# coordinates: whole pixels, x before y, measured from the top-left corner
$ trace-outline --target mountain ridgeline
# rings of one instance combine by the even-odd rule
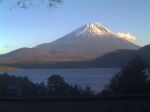
[[[95,24],[91,23],[83,26],[55,41],[48,43],[37,45],[36,47],[32,48],[22,48],[11,52],[6,54],[0,55],[0,64],[3,65],[12,65],[19,66],[27,68],[43,68],[64,67],[92,67],[90,66],[97,67],[114,67],[123,66],[129,58],[135,57],[136,53],[140,47],[136,45],[131,42],[119,37],[119,36],[106,28],[99,24]],[[121,62],[117,62],[118,60],[123,61],[122,65]]]

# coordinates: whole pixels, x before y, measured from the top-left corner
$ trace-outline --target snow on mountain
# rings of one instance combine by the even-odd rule
[[[120,38],[130,41],[135,40],[136,38],[135,36],[129,33],[125,33],[117,32],[119,33],[114,33],[110,30],[101,25],[102,24],[96,23],[91,23],[87,24],[79,28],[78,30],[74,31],[74,33],[78,36],[80,36],[85,35],[82,37],[97,37],[101,38],[113,36],[113,37]]]
[[[78,36],[81,35],[83,35],[88,34],[85,36],[89,35],[87,36],[96,36],[94,37],[98,36],[96,37],[101,37],[105,35],[106,36],[113,35],[112,31],[109,30],[105,28],[101,25],[97,23],[93,24],[95,23],[89,23],[91,24],[87,24],[80,28],[76,31]]]

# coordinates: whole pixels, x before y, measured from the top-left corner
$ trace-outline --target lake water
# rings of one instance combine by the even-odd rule
[[[83,88],[85,88],[87,86],[91,87],[93,90],[98,92],[99,91],[106,85],[108,84],[110,79],[121,69],[118,68],[90,68],[86,69],[30,69],[18,71],[8,71],[6,72],[12,75],[19,76],[27,76],[28,78],[34,82],[38,82],[39,83],[44,81],[45,82],[47,81],[48,77],[49,77],[54,74],[56,74],[60,75],[70,84],[77,84]],[[5,73],[1,71],[0,73]]]

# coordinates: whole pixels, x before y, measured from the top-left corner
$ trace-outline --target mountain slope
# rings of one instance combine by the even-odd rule
[[[88,61],[72,62],[68,62],[56,63],[46,66],[52,68],[87,68],[91,67],[89,68],[95,67],[93,68],[98,67],[124,67],[130,60],[135,58],[135,57],[139,55],[143,57],[143,58],[147,63],[150,69],[150,45],[148,45],[143,47],[138,50],[125,49],[121,49],[114,51],[108,53],[96,58],[96,59],[92,61]]]
[[[142,56],[146,61],[149,66],[150,69],[150,58],[149,54],[150,50],[150,45],[147,46],[143,47],[142,48],[138,50],[122,49],[118,50],[108,53],[96,58],[95,60],[91,61],[77,61],[63,62],[59,62],[38,64],[34,63],[32,64],[26,63],[28,64],[19,64],[13,65],[21,68],[88,68],[105,67],[122,67],[126,65],[129,61],[130,60],[134,58],[138,55]]]
[[[48,57],[49,55],[44,49],[34,48],[20,48],[22,49],[18,49],[9,53],[5,54],[0,56],[0,63],[15,63],[22,62],[20,63],[25,62],[27,61],[28,62],[32,62],[40,60],[40,59]]]
[[[91,66],[100,67],[122,67],[126,65],[129,61],[130,60],[134,58],[138,55],[142,57],[143,57],[144,61],[145,60],[149,67],[150,69],[150,45],[147,45],[143,47],[138,50],[131,50],[127,49],[121,50],[117,50],[106,54],[97,58],[93,61]]]
[[[92,24],[87,24],[83,26],[63,37],[53,42],[39,45],[33,48],[22,48],[6,54],[0,56],[0,63],[6,64],[13,63],[48,63],[52,62],[71,61],[79,61],[92,60],[107,53],[114,51],[118,49],[134,49],[132,50],[139,49],[139,48],[140,47],[124,39],[120,38],[116,34],[99,24],[95,24],[91,23]]]
[[[130,60],[134,58],[135,58],[135,57],[138,53],[137,54],[138,50],[133,50],[125,49],[123,50],[117,50],[106,54],[95,59],[92,63],[93,66],[100,67],[121,67],[125,66],[128,62]]]
[[[100,56],[106,53],[119,49],[137,49],[140,47],[126,40],[122,39],[118,37],[109,30],[98,24],[87,24],[74,31],[67,35],[51,43],[50,43],[39,45],[36,47],[39,48],[47,49],[48,52],[52,55],[58,55],[83,56],[93,56],[95,57]]]

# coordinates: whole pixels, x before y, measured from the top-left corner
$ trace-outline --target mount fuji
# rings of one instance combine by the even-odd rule
[[[91,23],[83,26],[65,36],[51,43],[42,44],[35,47],[45,49],[52,55],[65,55],[72,56],[90,56],[95,57],[100,56],[106,53],[119,49],[137,49],[140,47],[126,40],[119,37],[116,34],[100,25],[101,24],[95,24]]]
[[[92,60],[107,53],[120,49],[125,49],[136,50],[140,48],[139,46],[125,39],[121,38],[115,33],[114,33],[101,25],[96,23],[91,23],[83,26],[66,35],[59,39],[55,41],[48,43],[41,44],[33,48],[22,48],[3,55],[0,55],[0,64],[17,63],[35,63],[33,62],[40,63],[58,62],[63,61],[79,61]]]

